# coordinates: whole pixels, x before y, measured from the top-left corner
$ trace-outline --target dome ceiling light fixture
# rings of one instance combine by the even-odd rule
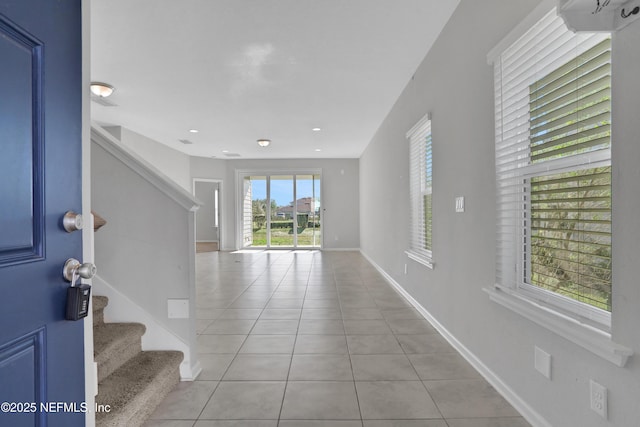
[[[115,88],[111,85],[101,82],[91,82],[90,89],[93,94],[99,97],[104,98],[109,97],[114,92]]]
[[[266,139],[258,139],[257,141],[258,145],[262,147],[266,147],[270,145],[271,141],[272,140]]]

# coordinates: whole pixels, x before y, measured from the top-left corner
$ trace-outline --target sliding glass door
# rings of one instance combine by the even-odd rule
[[[316,247],[321,246],[320,209],[320,180],[318,175],[297,175],[296,177],[297,237],[297,247]]]
[[[247,174],[239,175],[242,180],[242,247],[273,248],[295,248],[300,247],[317,248],[321,247],[320,180],[320,173],[294,174]]]
[[[242,246],[267,246],[267,237],[266,228],[268,211],[267,182],[267,176],[245,176],[243,182],[243,199],[242,221],[243,239]]]
[[[269,176],[271,206],[275,206],[275,211],[271,211],[270,220],[268,226],[270,238],[269,243],[269,247],[295,247],[295,240],[296,234],[294,204],[292,201],[295,200],[294,189],[294,176],[290,175],[276,176]]]

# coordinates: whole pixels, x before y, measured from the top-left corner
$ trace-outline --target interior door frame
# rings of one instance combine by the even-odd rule
[[[325,233],[323,215],[324,186],[322,168],[298,168],[294,169],[278,168],[270,168],[266,169],[236,169],[236,189],[235,196],[236,200],[235,207],[236,218],[235,222],[236,250],[245,249],[243,245],[243,230],[242,226],[243,220],[243,185],[245,176],[265,176],[267,184],[267,196],[270,197],[270,187],[269,182],[271,176],[302,175],[320,175],[320,220],[321,228],[320,245],[316,247],[297,247],[297,237],[294,233],[294,246],[278,246],[274,247],[269,244],[271,230],[267,229],[267,246],[263,247],[257,247],[254,249],[277,250],[296,250],[301,249],[318,250],[322,250],[324,246],[324,239]],[[296,190],[296,180],[294,180],[293,191],[295,204]],[[268,207],[268,213],[270,213],[270,204]]]
[[[82,210],[85,222],[82,232],[83,248],[83,262],[95,263],[94,244],[93,216],[91,212],[91,106],[89,89],[91,78],[90,32],[91,12],[91,0],[81,0],[82,50],[82,98],[82,167]],[[97,367],[94,357],[93,316],[92,308],[84,320],[85,378],[85,401],[88,408],[95,408],[95,397],[98,392]],[[95,413],[92,409],[85,414],[85,422],[87,427],[95,427]],[[82,281],[91,284],[91,279]]]
[[[196,182],[201,182],[218,183],[218,249],[220,251],[227,246],[223,245],[224,240],[223,239],[226,235],[226,233],[222,231],[225,224],[224,205],[224,180],[220,179],[202,178],[192,178],[192,193],[195,198],[195,192]],[[193,240],[197,240],[195,235]],[[195,214],[198,215],[198,212]]]

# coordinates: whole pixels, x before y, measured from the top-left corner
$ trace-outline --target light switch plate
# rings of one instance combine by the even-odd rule
[[[548,379],[551,379],[551,355],[543,350],[536,346],[534,348],[534,363],[535,369]]]
[[[464,196],[457,196],[455,200],[455,212],[458,213],[463,213],[465,210],[465,200]]]

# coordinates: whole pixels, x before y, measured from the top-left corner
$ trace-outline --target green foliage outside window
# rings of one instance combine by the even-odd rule
[[[563,168],[568,172],[538,172],[528,182],[530,188],[528,204],[528,234],[526,244],[530,246],[530,259],[526,259],[525,278],[531,284],[611,312],[612,283],[611,278],[611,167],[589,167],[576,162],[576,166]],[[610,39],[606,39],[576,58],[568,62],[530,86],[530,157],[532,165],[581,156],[595,151],[609,149],[611,142],[611,63]]]

